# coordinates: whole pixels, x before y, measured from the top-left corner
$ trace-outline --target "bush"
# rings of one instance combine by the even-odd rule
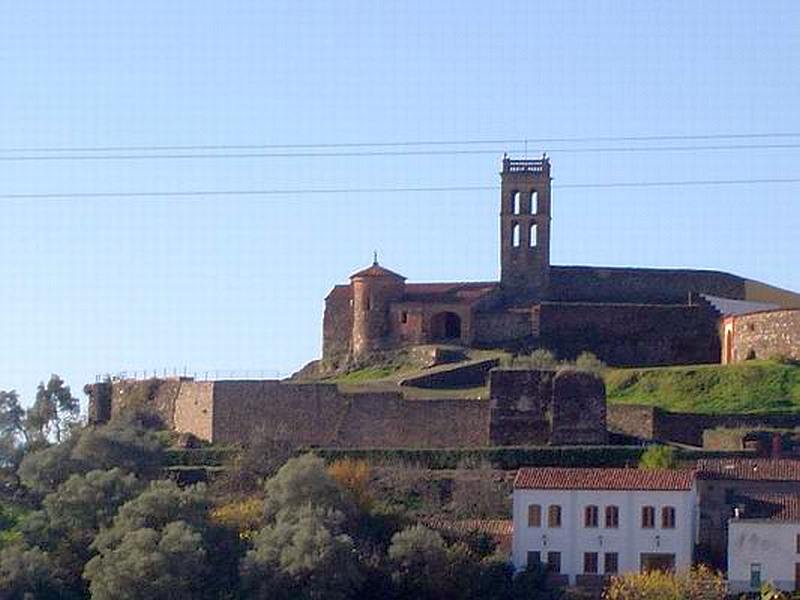
[[[597,375],[602,375],[607,368],[607,365],[591,352],[582,352],[576,359],[574,365],[577,370],[596,374]]]
[[[681,573],[671,573],[659,571],[652,571],[644,573],[630,573],[612,578],[610,583],[603,595],[604,600],[722,600],[726,599],[727,589],[726,584],[722,574],[702,565]]]
[[[514,357],[511,364],[511,368],[516,369],[555,369],[558,365],[558,361],[554,354],[550,351],[545,349],[538,349],[527,355],[519,355]]]
[[[369,465],[366,461],[348,458],[344,458],[334,461],[328,468],[328,472],[338,485],[349,494],[358,507],[364,510],[368,510],[372,503],[368,488],[370,476],[370,470]]]
[[[647,448],[642,455],[639,462],[639,468],[644,469],[672,469],[678,467],[678,462],[676,457],[675,448],[661,445],[655,445]]]

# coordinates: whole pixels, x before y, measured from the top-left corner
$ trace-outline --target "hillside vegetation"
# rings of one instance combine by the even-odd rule
[[[800,365],[766,361],[749,361],[733,365],[712,365],[635,369],[609,369],[605,375],[609,402],[658,406],[666,410],[681,412],[712,413],[745,413],[790,412],[800,411]]]

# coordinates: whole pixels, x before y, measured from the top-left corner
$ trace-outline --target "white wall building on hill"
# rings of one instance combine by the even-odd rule
[[[598,585],[604,576],[653,569],[683,569],[691,566],[696,538],[698,505],[695,473],[688,470],[598,469],[590,468],[526,468],[519,471],[514,483],[512,561],[518,571],[535,562],[543,562],[560,583],[574,585]]]

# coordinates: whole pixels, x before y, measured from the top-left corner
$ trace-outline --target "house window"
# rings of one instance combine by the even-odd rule
[[[561,573],[561,552],[552,551],[548,552],[547,559],[547,570],[554,573]]]
[[[538,241],[537,240],[537,225],[538,224],[534,223],[530,225],[529,232],[529,247],[533,248],[537,246]]]
[[[541,506],[537,504],[533,504],[528,506],[528,527],[541,527]]]
[[[612,505],[606,507],[605,512],[605,528],[619,528],[619,507]]]
[[[584,526],[589,528],[598,527],[598,513],[599,515],[598,507],[593,505],[585,507],[584,520]]]
[[[676,521],[675,512],[675,508],[670,506],[662,507],[662,521],[661,526],[665,529],[674,529]]]
[[[797,534],[796,537],[796,552],[799,553],[800,553],[800,534]]]
[[[605,574],[614,574],[618,573],[618,553],[614,552],[610,552],[604,554],[604,570]]]
[[[408,314],[406,311],[402,311],[400,315],[400,321],[402,324],[406,324],[408,320]]]
[[[561,506],[557,505],[551,505],[548,509],[548,527],[555,528],[561,527]]]
[[[644,528],[650,529],[655,527],[655,508],[651,506],[642,506],[641,523],[641,527]]]
[[[761,585],[761,563],[752,563],[750,566],[750,587],[753,589],[760,589]]]
[[[527,566],[532,567],[541,564],[541,551],[527,551]]]
[[[538,192],[535,190],[531,192],[530,199],[530,214],[534,215],[539,212],[538,207]]]
[[[584,563],[583,570],[584,574],[598,574],[598,554],[595,552],[585,552],[584,555]]]

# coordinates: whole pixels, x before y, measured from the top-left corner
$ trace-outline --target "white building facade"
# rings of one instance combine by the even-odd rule
[[[764,583],[770,582],[782,590],[791,592],[800,589],[800,496],[783,496],[773,495],[745,499],[739,516],[728,520],[728,576],[730,593],[756,592]]]
[[[520,570],[535,562],[544,563],[550,572],[560,574],[562,584],[587,584],[613,574],[654,569],[683,569],[691,567],[697,529],[697,497],[695,477],[693,471],[620,469],[577,469],[543,468],[539,469],[522,469],[518,472],[513,492],[513,525],[512,558],[515,568]]]

